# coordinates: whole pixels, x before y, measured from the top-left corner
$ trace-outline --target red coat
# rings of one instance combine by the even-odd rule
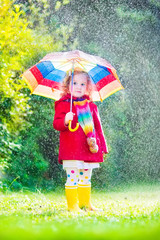
[[[55,102],[55,114],[53,122],[53,126],[56,130],[60,131],[60,139],[59,154],[59,158],[58,160],[60,164],[62,164],[62,160],[82,160],[85,162],[103,162],[103,153],[108,153],[108,150],[106,142],[104,136],[99,115],[97,106],[92,102],[89,103],[90,108],[94,123],[95,128],[95,132],[98,148],[99,146],[99,152],[95,153],[90,152],[86,139],[86,136],[80,124],[78,130],[74,132],[70,132],[68,128],[68,127],[65,126],[64,122],[65,116],[70,110],[70,95],[68,94],[59,100]],[[73,106],[72,112],[75,113],[74,120],[73,118],[72,124],[72,128],[73,128],[77,125],[78,119],[74,105]],[[85,97],[88,99],[87,95]],[[75,99],[73,96],[73,100]]]

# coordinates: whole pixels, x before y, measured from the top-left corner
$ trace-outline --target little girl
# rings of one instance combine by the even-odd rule
[[[68,76],[63,85],[63,95],[59,100],[55,102],[55,114],[53,123],[53,127],[60,132],[59,163],[62,164],[67,174],[67,180],[65,186],[66,197],[69,211],[80,211],[80,208],[84,208],[91,211],[97,210],[91,203],[91,176],[93,168],[98,168],[100,162],[103,162],[103,154],[109,153],[104,136],[98,111],[97,106],[90,100],[91,90],[91,81],[89,76],[86,72],[82,72],[75,71],[74,73],[72,91],[72,101],[73,109],[70,113],[71,89],[71,76]],[[68,126],[70,119],[72,122],[73,129],[79,121],[79,129],[72,133],[68,128]]]

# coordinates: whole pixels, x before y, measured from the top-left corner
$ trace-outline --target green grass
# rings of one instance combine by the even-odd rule
[[[63,190],[61,191],[47,194],[37,193],[12,193],[0,194],[0,239],[52,239],[160,239],[160,190],[159,186],[143,186],[139,187],[130,187],[128,190],[120,189],[114,192],[92,192],[92,202],[97,207],[104,210],[101,212],[85,212],[76,214],[70,213],[67,211],[65,195]]]

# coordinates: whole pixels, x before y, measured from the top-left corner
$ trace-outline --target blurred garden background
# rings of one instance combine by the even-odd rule
[[[101,103],[97,103],[100,113],[105,134],[110,151],[100,169],[94,170],[92,181],[93,189],[113,189],[125,184],[158,184],[160,180],[160,149],[159,145],[160,131],[160,109],[159,86],[160,73],[159,69],[160,51],[160,2],[156,0],[79,0],[63,0],[59,1],[51,0],[0,0],[0,189],[3,193],[9,190],[16,191],[37,191],[48,192],[64,186],[66,175],[62,168],[58,163],[58,145],[59,133],[53,129],[52,124],[54,113],[54,104],[53,100],[30,94],[28,87],[20,75],[28,68],[36,63],[48,53],[58,51],[66,51],[78,49],[88,53],[100,56],[108,60],[117,70],[118,75],[125,89],[118,92],[108,98]]]

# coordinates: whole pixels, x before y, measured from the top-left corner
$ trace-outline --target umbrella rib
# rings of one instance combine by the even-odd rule
[[[85,67],[78,61],[76,60],[77,63],[87,72]]]
[[[87,61],[84,59],[80,59],[78,58],[78,60],[83,61],[86,63],[88,64],[86,65],[97,66],[97,63],[92,63],[94,62]],[[112,70],[116,71],[114,67],[110,66],[109,67],[107,63],[106,65],[103,65],[106,67],[110,69],[114,69]],[[77,59],[74,59],[78,62],[80,61],[77,61]],[[104,66],[102,65],[98,64],[100,65],[98,66]]]
[[[88,61],[84,60],[86,59],[80,58],[74,58],[70,59],[66,59],[65,61],[67,62],[64,64],[67,64],[74,60],[78,63],[80,62],[78,61],[83,61],[89,65],[93,66],[97,66],[97,63],[92,62]],[[55,62],[60,62],[58,63],[64,62],[64,60],[52,60],[48,59],[49,60],[46,59],[39,62],[47,61],[50,61],[54,63]],[[106,67],[110,69],[115,70],[115,68],[110,66],[109,67],[106,63]],[[60,64],[60,65],[58,67],[62,65]]]
[[[48,59],[47,61],[47,59],[39,61],[41,62],[45,61],[58,62],[60,63],[66,61],[67,64],[69,61],[69,63],[74,60],[77,62],[81,61],[86,62],[88,65],[95,66],[98,64],[91,62],[84,60],[86,59],[75,58],[71,58],[73,59],[59,60],[52,60]],[[80,61],[77,61],[78,60]]]
[[[59,70],[65,66],[69,65],[70,63],[71,62],[66,62],[64,63],[59,65],[54,69],[58,69]],[[63,60],[63,62],[64,62],[64,61]]]

